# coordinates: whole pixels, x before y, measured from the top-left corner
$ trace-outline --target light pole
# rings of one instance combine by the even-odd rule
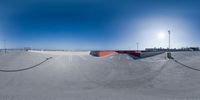
[[[169,49],[168,51],[170,52],[170,34],[170,30],[168,30],[169,38],[169,45],[168,49]]]
[[[168,40],[169,44],[167,55],[168,60],[169,59],[173,59],[172,55],[171,57],[170,46],[170,34],[171,34],[170,30],[168,30],[169,38],[169,42]]]
[[[137,47],[137,53],[138,51],[139,43],[138,42],[136,43]]]
[[[4,40],[4,45],[5,55],[6,53],[6,40]]]

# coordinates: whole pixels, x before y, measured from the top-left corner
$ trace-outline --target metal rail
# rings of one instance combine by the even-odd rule
[[[43,61],[37,64],[27,68],[18,69],[10,70],[0,70],[0,72],[16,72],[28,70],[36,67],[40,65],[53,58],[54,57],[50,57],[48,58],[47,58]]]

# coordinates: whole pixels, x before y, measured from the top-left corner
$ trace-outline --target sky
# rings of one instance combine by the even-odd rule
[[[109,49],[107,50],[116,49],[136,49],[136,43],[139,43],[139,49],[159,47],[166,48],[168,47],[168,30],[171,30],[171,48],[177,48],[195,46],[200,46],[200,35],[199,31],[200,23],[200,0],[64,0],[14,0],[10,0],[6,1],[0,1],[0,47],[4,49],[4,40],[6,40],[6,48],[21,48],[26,47],[46,49],[64,49],[95,50],[102,49],[100,50]]]

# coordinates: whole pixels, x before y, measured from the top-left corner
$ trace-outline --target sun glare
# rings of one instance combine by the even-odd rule
[[[158,33],[158,38],[160,39],[164,39],[165,38],[165,34],[163,32],[159,32],[161,33]]]

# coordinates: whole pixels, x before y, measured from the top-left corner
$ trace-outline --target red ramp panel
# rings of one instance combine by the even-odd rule
[[[113,51],[103,51],[99,52],[99,57],[111,55],[111,54],[115,54],[117,52]]]
[[[118,54],[128,54],[139,57],[141,56],[141,51],[127,50],[122,50],[120,51],[92,51],[91,50],[90,55],[98,57],[109,56],[107,55]]]
[[[91,50],[90,55],[98,57],[108,56],[109,55],[116,54],[116,52],[114,51],[92,51]]]

